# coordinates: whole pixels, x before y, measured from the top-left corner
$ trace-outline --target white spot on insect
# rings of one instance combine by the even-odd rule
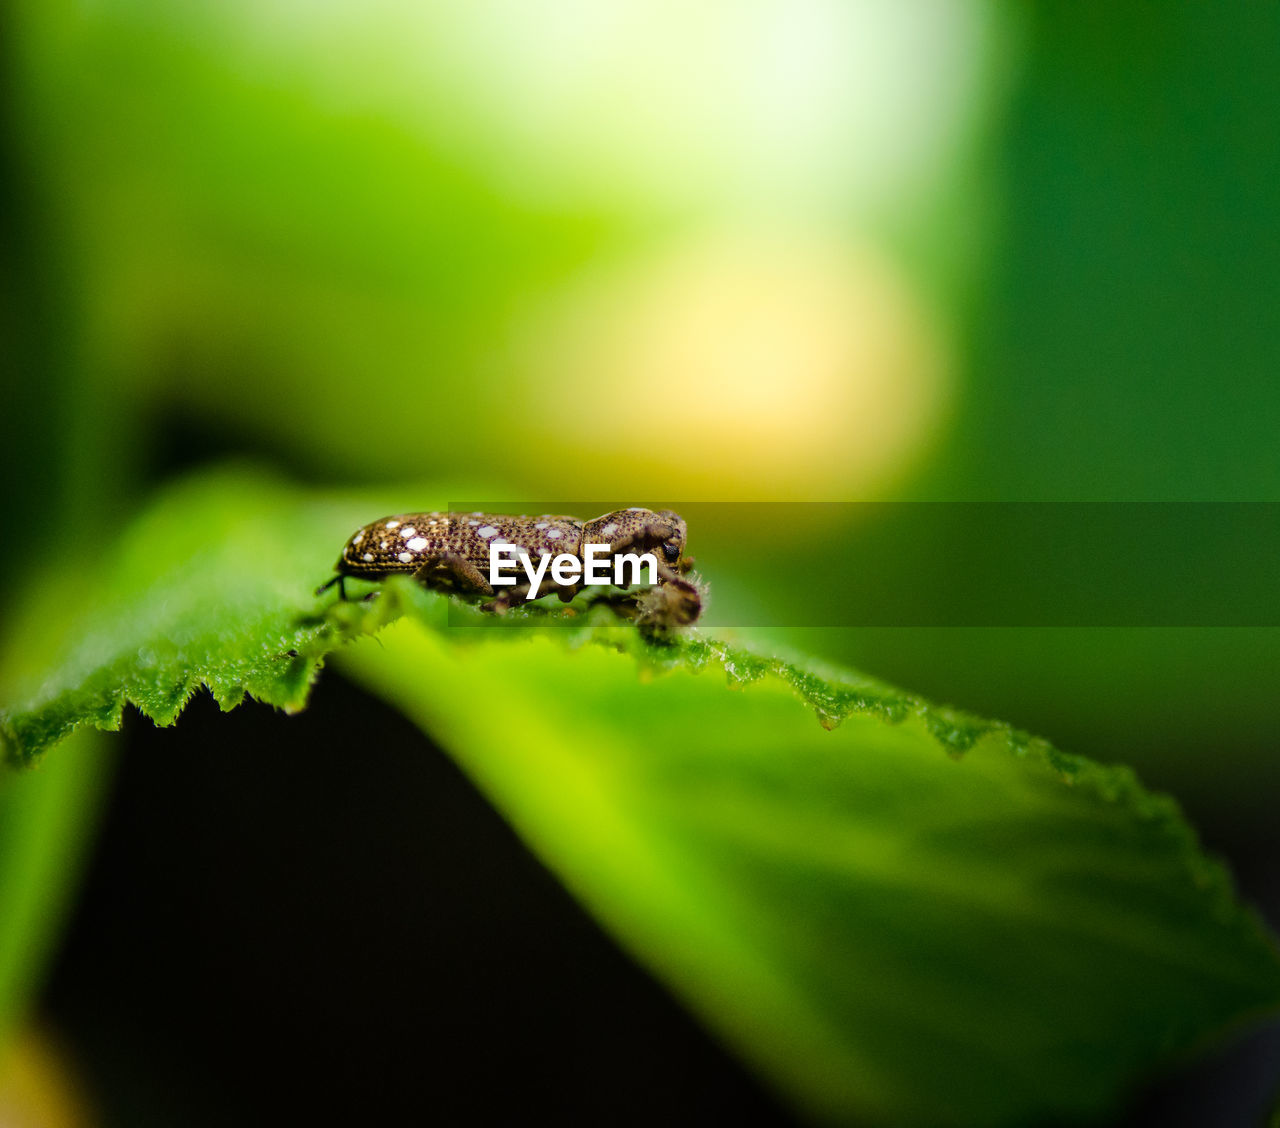
[[[417,530],[412,526],[405,526],[400,532],[400,538],[407,539],[416,535]]]
[[[616,523],[611,523],[599,529],[602,536],[611,536],[617,532],[618,526]]]
[[[629,507],[628,512],[646,512],[647,510],[643,507]]]
[[[545,535],[547,539],[555,539],[560,538],[563,534],[561,529],[549,529]]]
[[[366,562],[371,562],[374,558],[373,554],[367,552],[363,554],[362,559]]]
[[[473,511],[472,515],[476,517],[484,516],[483,515],[482,511]]]
[[[473,519],[468,521],[468,526],[475,526],[479,525],[479,521]]]
[[[363,532],[359,532],[361,533],[357,533],[352,542],[354,546],[358,546],[362,543],[364,536]]]
[[[429,519],[427,524],[433,526],[438,524],[437,519]]]
[[[407,551],[398,553],[398,559],[404,563],[410,563],[413,559],[413,553]]]
[[[539,530],[545,529],[549,527],[549,522],[537,522],[534,527]]]
[[[395,520],[386,521],[385,528],[389,531],[393,531],[399,527],[400,522]]]
[[[494,537],[498,534],[498,530],[496,527],[489,525],[478,527],[477,531],[477,535],[486,538]]]
[[[389,542],[385,538],[380,541],[380,547],[383,549],[387,549]]]
[[[407,541],[406,548],[414,552],[420,552],[427,546],[427,539],[420,537],[415,537]]]

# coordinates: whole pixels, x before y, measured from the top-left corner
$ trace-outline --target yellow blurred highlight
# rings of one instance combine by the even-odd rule
[[[276,67],[289,58],[325,103],[346,114],[386,114],[485,165],[505,196],[569,205],[627,202],[630,208],[778,206],[838,214],[883,207],[929,188],[946,169],[969,125],[995,38],[991,7],[980,0],[932,0],[908,5],[886,0],[767,0],[751,4],[712,0],[693,5],[647,0],[549,0],[533,5],[490,0],[420,4],[396,0],[310,4],[294,0],[238,0],[217,6],[248,54]]]
[[[88,1103],[74,1075],[64,1050],[46,1033],[34,1027],[29,1027],[0,1054],[0,1128],[89,1128],[95,1122],[89,1111]]]
[[[683,500],[857,500],[879,495],[917,461],[939,424],[950,384],[948,358],[927,308],[892,262],[868,246],[852,246],[836,237],[763,236],[754,232],[701,238],[581,279],[532,319],[519,336],[514,359],[531,389],[526,417],[534,445],[562,452],[569,494],[586,479],[598,493],[678,497]]]

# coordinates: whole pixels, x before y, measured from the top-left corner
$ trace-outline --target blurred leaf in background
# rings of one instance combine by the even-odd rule
[[[1280,113],[1280,74],[1270,58],[1280,32],[1280,11],[1246,4],[1151,10],[1137,3],[1037,8],[995,152],[994,238],[951,429],[910,489],[913,496],[949,499],[1268,502],[1279,500],[1280,344],[1273,315],[1280,298],[1276,126]],[[808,635],[802,643],[926,690],[1055,734],[1067,747],[1138,764],[1145,777],[1179,793],[1216,842],[1237,855],[1280,914],[1273,807],[1279,785],[1280,631],[1225,625],[1218,629],[880,630]],[[1275,562],[1242,546],[1221,547],[1253,563],[1257,583],[1274,590]],[[1158,555],[1147,565],[1151,589],[1177,599]],[[942,539],[901,555],[901,568],[948,551]],[[1072,583],[1067,561],[1043,575],[1045,587]],[[1073,708],[1082,697],[1094,703],[1086,716]]]
[[[99,393],[249,434],[324,471],[365,477],[437,469],[461,458],[505,471],[530,490],[572,491],[587,476],[602,492],[695,491],[709,497],[860,494],[903,472],[936,424],[950,371],[944,311],[890,244],[945,208],[970,152],[999,57],[996,17],[978,3],[850,6],[810,0],[802,5],[588,5],[476,5],[110,4],[22,7],[21,46],[36,138],[83,283]],[[421,418],[453,421],[417,442],[385,440],[381,402]],[[974,239],[967,223],[931,253],[962,262]]]

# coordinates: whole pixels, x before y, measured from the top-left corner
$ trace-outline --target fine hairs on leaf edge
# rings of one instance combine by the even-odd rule
[[[1127,802],[1144,818],[1189,830],[1174,799],[1145,789],[1129,766],[1101,764],[1055,748],[1051,743],[1008,724],[937,704],[874,679],[812,660],[785,657],[726,642],[702,630],[685,629],[660,642],[644,637],[633,625],[586,613],[573,625],[538,632],[572,648],[585,644],[600,645],[630,655],[649,675],[682,666],[696,673],[719,667],[731,685],[742,687],[770,677],[787,686],[826,730],[833,730],[852,717],[866,717],[896,725],[912,719],[920,724],[943,752],[958,759],[980,742],[990,742],[1017,757],[1032,757],[1045,762],[1065,785],[1090,785],[1105,801]],[[207,670],[192,670],[160,693],[142,691],[139,677],[130,677],[120,661],[99,671],[90,684],[70,689],[28,711],[0,709],[0,739],[7,768],[28,767],[82,724],[109,731],[119,730],[125,705],[131,705],[161,727],[174,724],[190,699],[206,688],[225,712],[248,696],[293,714],[304,709],[327,656],[356,638],[372,636],[405,615],[430,628],[439,621],[449,598],[397,577],[373,601],[333,606],[320,616],[300,617],[292,646],[239,672],[242,676],[230,679]],[[481,633],[508,639],[526,632],[502,630]],[[459,646],[474,638],[473,631],[459,630]]]

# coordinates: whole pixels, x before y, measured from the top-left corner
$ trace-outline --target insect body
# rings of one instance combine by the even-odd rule
[[[317,590],[317,595],[336,583],[341,597],[346,600],[345,581],[350,576],[376,581],[405,572],[427,587],[471,598],[488,598],[482,607],[499,613],[552,591],[566,603],[584,586],[581,576],[569,579],[554,567],[535,580],[528,564],[495,594],[490,568],[495,548],[509,558],[527,557],[529,561],[566,557],[581,563],[591,545],[604,546],[604,558],[617,560],[629,555],[653,554],[658,584],[648,593],[606,599],[619,613],[638,620],[649,633],[666,633],[671,627],[693,623],[701,612],[701,590],[685,577],[693,562],[684,556],[686,524],[676,513],[635,507],[610,513],[586,522],[563,515],[515,516],[477,512],[466,514],[436,512],[393,515],[364,526],[350,537],[335,567],[336,575]]]

